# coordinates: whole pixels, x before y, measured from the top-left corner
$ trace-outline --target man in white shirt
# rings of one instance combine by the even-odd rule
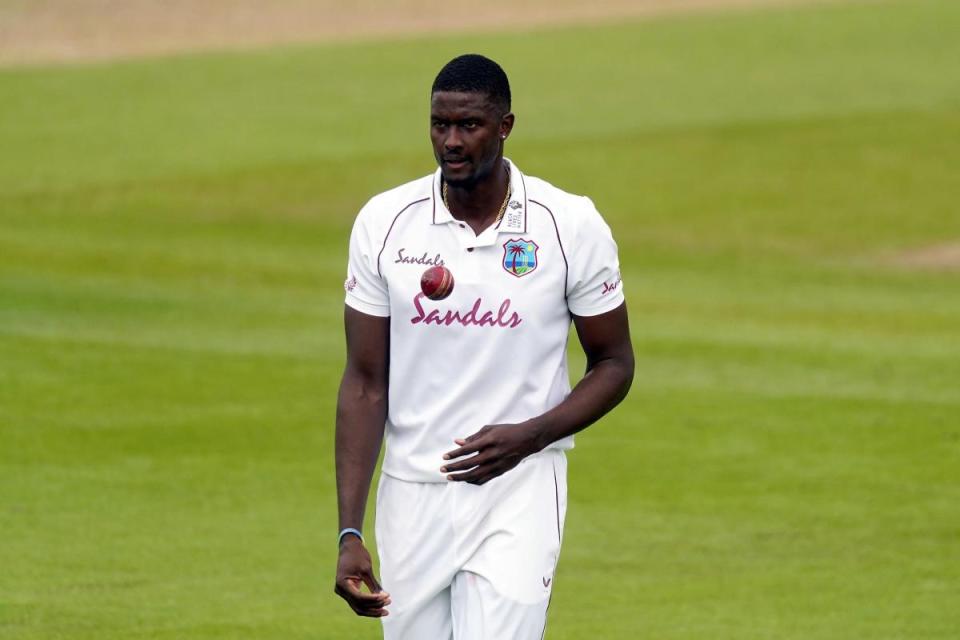
[[[566,503],[566,457],[575,433],[596,421],[622,400],[632,382],[634,363],[616,249],[610,230],[588,198],[571,195],[523,173],[502,154],[514,124],[507,76],[495,62],[475,54],[453,59],[439,72],[431,91],[431,139],[439,168],[435,173],[373,197],[360,211],[351,234],[345,310],[347,362],[337,402],[336,457],[340,529],[336,590],[359,616],[381,617],[386,640],[474,640],[542,638],[561,540]],[[360,531],[371,481],[384,435],[386,448],[377,498],[376,528],[383,588],[377,580]],[[587,358],[587,375],[570,391],[565,349],[571,318]],[[421,274],[435,265],[447,268],[455,283],[448,297],[434,301],[421,290]]]

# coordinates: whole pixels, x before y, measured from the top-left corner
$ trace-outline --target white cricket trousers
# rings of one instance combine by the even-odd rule
[[[388,615],[382,618],[385,640],[541,640],[545,632],[547,610],[560,548],[567,501],[565,452],[550,449],[528,457],[509,472],[481,486],[458,482],[427,483],[407,482],[382,474],[377,495],[376,530],[382,587],[392,596]]]

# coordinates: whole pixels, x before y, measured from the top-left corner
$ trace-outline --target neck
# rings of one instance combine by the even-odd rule
[[[457,187],[447,184],[447,197],[453,217],[468,223],[475,227],[483,227],[496,217],[507,194],[509,174],[504,162],[501,157],[495,165],[493,171],[483,179],[467,187]]]

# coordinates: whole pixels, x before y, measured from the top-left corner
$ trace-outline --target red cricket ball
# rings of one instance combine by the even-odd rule
[[[449,296],[454,287],[454,279],[450,270],[443,266],[433,266],[424,271],[421,277],[421,289],[425,296],[433,300],[442,300]]]

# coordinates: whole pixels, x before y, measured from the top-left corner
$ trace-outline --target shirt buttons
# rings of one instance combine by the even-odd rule
[[[466,225],[462,223],[460,223],[459,226],[461,228],[466,228]]]
[[[468,252],[472,252],[474,251],[474,247],[468,247],[467,250]]]

